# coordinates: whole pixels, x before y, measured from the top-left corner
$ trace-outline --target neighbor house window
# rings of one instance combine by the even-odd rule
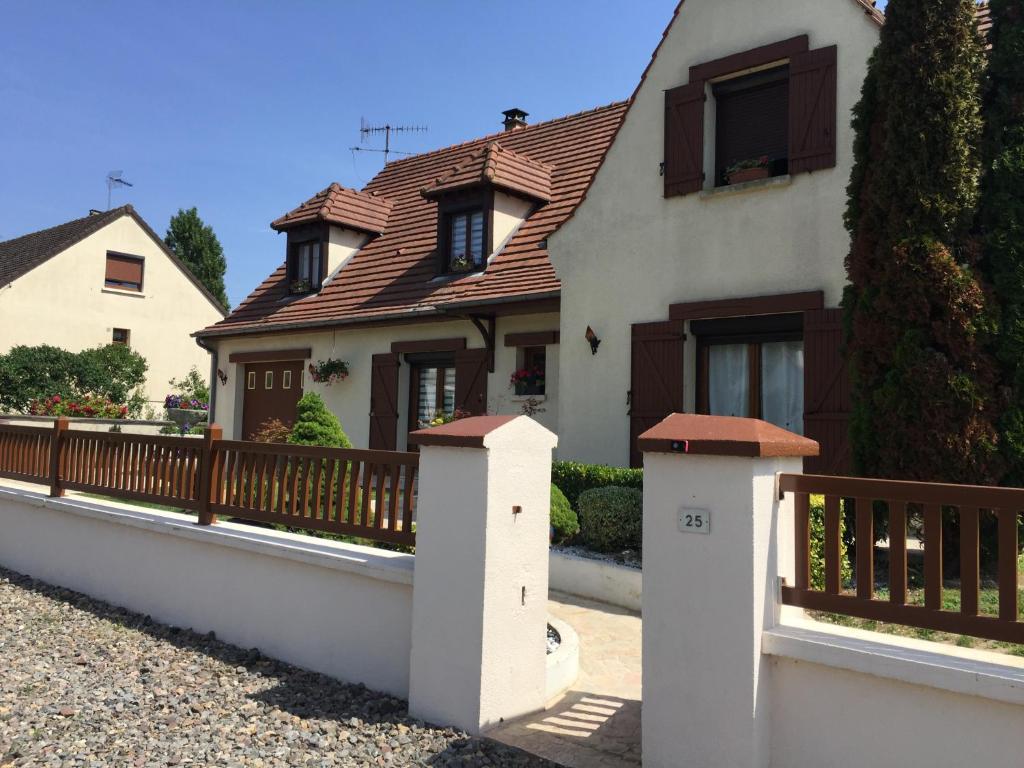
[[[144,260],[140,257],[108,252],[106,258],[105,279],[104,283],[105,287],[131,291],[141,292],[143,284]]]
[[[318,240],[292,243],[289,267],[290,279],[289,292],[295,294],[302,294],[317,291],[322,287],[323,277],[322,243]]]
[[[115,344],[129,345],[130,341],[130,329],[114,328],[112,335],[112,343]]]
[[[759,418],[799,434],[803,431],[803,396],[804,368],[801,314],[691,322],[691,329],[698,339],[698,363],[697,404],[699,412],[714,415]]]
[[[485,230],[484,213],[481,209],[453,213],[448,215],[448,242],[447,267],[449,272],[466,272],[482,266],[484,259],[484,236]]]
[[[522,347],[519,353],[520,364],[513,377],[516,396],[545,395],[546,361],[546,348],[542,346],[535,347]]]
[[[712,88],[715,104],[715,186],[730,184],[729,170],[746,167],[749,175],[777,176],[788,173],[789,131],[789,67],[784,66],[715,83]]]

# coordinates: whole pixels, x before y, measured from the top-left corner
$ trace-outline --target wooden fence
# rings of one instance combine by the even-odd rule
[[[70,430],[66,419],[58,419],[53,428],[0,425],[0,477],[50,485],[51,496],[62,496],[67,489],[113,497],[161,504],[197,512],[202,525],[214,524],[217,514],[304,529],[312,529],[408,546],[415,546],[414,511],[419,455],[412,453],[312,447],[222,440],[219,426],[207,427],[203,439]]]
[[[1019,620],[1018,565],[1018,516],[1024,508],[1024,489],[881,480],[829,476],[781,474],[779,484],[780,499],[784,493],[794,493],[795,525],[796,584],[782,587],[782,602],[795,606],[868,619],[1007,642],[1024,643],[1024,624]],[[996,577],[998,588],[998,615],[984,615],[979,611],[980,567],[980,521],[991,514],[997,532]],[[958,522],[960,574],[959,610],[943,610],[943,514]],[[908,604],[907,536],[908,519],[923,519],[924,567],[924,605]],[[811,589],[810,494],[824,495],[824,590]],[[888,600],[876,599],[874,558],[875,514],[888,515],[889,566],[888,571]],[[855,561],[856,593],[844,594],[841,579],[841,544],[843,508],[854,511],[856,551]]]

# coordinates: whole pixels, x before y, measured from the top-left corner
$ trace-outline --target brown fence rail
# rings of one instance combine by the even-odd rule
[[[60,458],[60,482],[63,488],[169,505],[198,511],[200,507],[199,481],[201,470],[203,442],[194,438],[107,433],[81,430],[68,430],[62,436]]]
[[[212,512],[265,522],[318,530],[408,545],[414,545],[413,508],[419,454],[347,449],[335,449],[219,440],[215,445]]]
[[[202,439],[69,430],[67,419],[59,418],[53,428],[0,425],[0,477],[50,485],[50,495],[61,496],[66,489],[166,505],[198,512],[200,525],[214,524],[217,514],[304,529],[310,529],[411,546],[415,545],[414,508],[419,456],[413,453],[324,448],[221,440],[221,428],[211,425]]]
[[[782,474],[779,483],[780,498],[786,493],[794,493],[795,524],[796,584],[782,587],[782,602],[809,609],[1012,643],[1024,643],[1024,624],[1019,620],[1018,567],[1018,516],[1024,508],[1024,489],[881,480],[859,478]],[[997,530],[998,617],[979,614],[980,564],[980,516],[994,514]],[[943,514],[952,515],[959,525],[960,611],[943,610]],[[907,524],[909,517],[923,518],[924,564],[924,605],[908,605]],[[876,506],[889,512],[889,600],[875,599],[874,551]],[[811,589],[810,494],[824,495],[824,590]],[[854,510],[856,550],[856,594],[843,594],[841,580],[842,505]]]
[[[0,477],[38,483],[50,483],[50,448],[55,430],[45,427],[35,427],[0,424]]]

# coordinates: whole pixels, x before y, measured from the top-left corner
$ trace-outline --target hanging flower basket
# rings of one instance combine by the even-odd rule
[[[328,358],[330,359],[317,361],[317,364],[310,363],[308,370],[312,381],[316,383],[322,383],[327,386],[343,380],[348,377],[349,373],[348,363],[342,360],[333,358]]]

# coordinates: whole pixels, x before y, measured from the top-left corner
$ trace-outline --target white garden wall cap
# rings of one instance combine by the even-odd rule
[[[675,413],[670,415],[654,427],[641,434],[638,440],[639,449],[644,452],[745,457],[795,457],[818,456],[820,447],[816,441],[793,433],[759,419]]]
[[[419,430],[409,434],[409,443],[421,446],[434,446],[483,449],[494,445],[492,436],[514,426],[521,434],[515,435],[517,439],[538,439],[552,448],[557,444],[557,436],[529,417],[520,415],[489,415],[463,418],[440,426]]]
[[[808,621],[780,625],[764,632],[762,638],[762,652],[767,655],[826,666],[909,684],[929,687],[954,693],[977,696],[1015,705],[1024,705],[1024,659],[1014,656],[951,646],[941,646],[935,643]]]

